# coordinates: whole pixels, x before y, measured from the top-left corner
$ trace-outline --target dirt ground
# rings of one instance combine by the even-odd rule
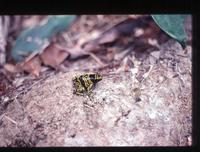
[[[84,69],[86,62],[88,67],[98,64],[93,58],[85,58],[72,62],[70,66],[70,70],[54,71],[36,78],[29,76],[15,78],[14,84],[19,84],[18,88],[9,92],[1,97],[0,112],[0,146],[5,147],[9,146],[14,147],[78,146],[191,146],[192,142],[192,92],[191,86],[192,82],[191,77],[192,62],[191,57],[192,51],[191,44],[187,44],[187,48],[183,50],[181,46],[176,41],[169,39],[156,48],[142,52],[134,51],[133,47],[131,53],[122,59],[119,65],[97,71],[103,76],[103,80],[98,83],[93,92],[93,98],[90,99],[86,96],[78,96],[73,93],[72,78],[86,72],[82,70],[77,71],[75,68]],[[188,31],[191,32],[191,26],[188,25]],[[92,73],[96,71],[90,70],[86,73]]]

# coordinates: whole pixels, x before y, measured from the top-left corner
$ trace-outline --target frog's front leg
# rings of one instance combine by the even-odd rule
[[[88,93],[92,92],[92,88],[94,87],[94,83],[87,83],[90,85],[87,87],[87,91]]]
[[[84,95],[85,90],[83,86],[82,88],[79,84],[79,87],[74,90],[74,93],[78,95],[84,96],[85,94]]]

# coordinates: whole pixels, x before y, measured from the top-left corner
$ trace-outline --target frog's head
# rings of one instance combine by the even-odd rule
[[[89,77],[92,82],[96,83],[102,80],[102,76],[100,74],[96,73],[97,74],[90,74]]]

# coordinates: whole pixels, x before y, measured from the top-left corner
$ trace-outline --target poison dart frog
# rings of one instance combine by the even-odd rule
[[[86,95],[91,96],[89,95],[93,92],[92,91],[96,85],[97,83],[98,82],[102,80],[102,76],[100,74],[96,73],[97,74],[85,74],[78,76],[76,76],[72,79],[73,83],[73,89],[74,87],[73,93],[78,95],[82,95],[82,96]]]

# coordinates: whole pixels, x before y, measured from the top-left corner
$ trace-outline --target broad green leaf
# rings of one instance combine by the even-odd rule
[[[46,44],[47,46],[51,37],[67,29],[71,22],[73,22],[76,17],[75,15],[59,15],[57,16],[49,16],[48,19],[47,23],[43,25],[38,25],[31,28],[25,30],[21,32],[21,33],[17,39],[13,48],[11,52],[11,54],[14,60],[19,61],[23,60],[23,59],[31,53],[36,52],[36,53],[43,49],[45,46]]]
[[[152,15],[152,17],[158,26],[170,36],[176,40],[181,44],[183,48],[185,47],[186,43],[187,36],[185,31],[184,28],[184,22],[187,15]]]

